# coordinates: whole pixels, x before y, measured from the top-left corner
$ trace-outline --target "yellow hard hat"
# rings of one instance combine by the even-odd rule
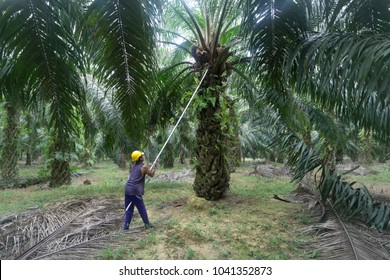
[[[133,162],[138,161],[139,158],[143,155],[144,155],[144,153],[137,150],[133,152],[132,151],[131,158]]]

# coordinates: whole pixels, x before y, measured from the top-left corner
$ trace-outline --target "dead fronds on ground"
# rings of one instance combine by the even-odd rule
[[[79,259],[82,253],[86,251],[90,253],[95,250],[99,250],[106,244],[107,240],[117,235],[123,221],[123,212],[120,208],[121,202],[115,199],[90,199],[86,200],[73,200],[54,204],[42,209],[7,216],[0,221],[0,259]]]

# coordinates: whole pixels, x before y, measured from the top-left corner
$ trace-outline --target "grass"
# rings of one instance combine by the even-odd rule
[[[156,235],[153,242],[146,240],[147,244],[142,248],[132,243],[126,244],[136,255],[131,255],[137,259],[306,259],[310,258],[309,253],[302,249],[301,245],[308,237],[300,235],[299,230],[304,225],[302,216],[306,216],[304,206],[284,203],[273,199],[274,194],[288,194],[296,187],[286,178],[265,179],[248,175],[245,167],[232,174],[231,187],[224,199],[212,202],[204,201],[204,206],[190,203],[194,197],[191,185],[184,183],[158,182],[150,181],[145,196],[145,200],[151,217],[157,218],[164,215],[164,211],[172,215],[169,221],[159,226],[155,231]],[[164,208],[160,209],[165,203],[183,198],[187,198],[187,204],[183,207],[168,210]],[[154,250],[148,250],[144,248],[154,248]],[[162,173],[170,171],[163,169]]]
[[[390,165],[389,162],[386,166],[386,164],[375,164],[369,167],[373,170],[377,172],[376,174],[369,174],[365,176],[352,175],[348,176],[348,180],[355,181],[365,185],[370,191],[374,191],[378,193],[385,193],[389,195],[390,195]]]
[[[302,245],[313,237],[301,235],[300,230],[308,224],[309,214],[305,205],[286,203],[273,199],[274,194],[286,195],[296,188],[287,177],[276,177],[268,178],[257,176],[249,176],[250,167],[244,166],[239,168],[231,176],[231,186],[223,199],[211,202],[196,198],[193,192],[191,183],[166,181],[155,178],[148,179],[144,198],[150,220],[157,223],[155,229],[142,233],[141,238],[131,242],[122,240],[123,244],[112,248],[108,245],[98,256],[90,257],[96,259],[158,259],[185,259],[189,260],[234,259],[240,260],[257,259],[287,260],[292,259],[319,259],[317,252],[307,251]],[[102,162],[89,169],[79,169],[84,175],[74,179],[71,185],[50,190],[46,185],[33,186],[23,189],[7,189],[0,192],[0,216],[42,207],[47,204],[73,198],[114,197],[121,201],[123,197],[123,187],[129,171],[120,169],[110,162]],[[389,185],[390,175],[381,173],[372,177],[366,176],[365,179],[372,183],[379,179],[382,185]],[[30,175],[41,168],[37,167],[28,168],[21,166],[21,173]],[[180,172],[182,168],[177,167],[173,170],[159,169],[156,174],[170,174],[174,172]],[[130,227],[136,227],[143,224],[139,216],[135,216]],[[92,184],[87,186],[82,183],[87,178]],[[160,219],[166,219],[159,224]]]
[[[84,185],[83,182],[86,178],[85,177],[75,178],[71,185],[57,188],[49,188],[47,184],[43,184],[22,189],[7,189],[0,191],[0,215],[28,210],[32,208],[40,208],[49,203],[74,198],[87,198],[99,196],[122,197],[123,191],[123,183],[126,178],[127,171],[120,170],[115,165],[107,163],[102,163],[91,169],[81,169],[80,171],[85,172],[92,185]],[[34,176],[33,170],[40,170],[38,166],[27,167],[23,165],[20,168],[20,176]]]

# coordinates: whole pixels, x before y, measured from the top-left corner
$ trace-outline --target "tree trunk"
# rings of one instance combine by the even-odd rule
[[[285,158],[284,154],[279,151],[278,150],[276,161],[279,163],[284,163]]]
[[[92,153],[94,146],[93,140],[87,138],[86,134],[84,137],[85,140],[84,143],[83,153],[81,163],[82,163],[84,167],[92,167],[93,163],[93,159],[94,157]]]
[[[335,153],[336,159],[336,163],[340,163],[339,164],[343,163],[344,159],[344,152],[343,148],[337,148],[336,151],[336,155]]]
[[[180,143],[179,161],[181,165],[185,164],[185,156],[186,152],[185,147],[183,143]]]
[[[179,155],[179,160],[180,164],[185,164],[186,162],[186,157],[187,157],[191,158],[194,150],[195,137],[192,136],[192,131],[190,121],[189,123],[188,118],[184,117],[181,122],[180,126],[178,127],[179,143],[180,143],[179,150],[180,148]]]
[[[364,134],[364,144],[363,142],[364,148],[364,163],[367,164],[371,164],[373,163],[372,152],[371,137],[371,133],[370,131],[366,131]]]
[[[127,156],[126,151],[121,150],[119,155],[119,159],[118,164],[119,168],[124,169],[126,169],[126,160]]]
[[[381,149],[382,152],[379,154],[378,161],[380,163],[386,163],[386,162],[388,159],[390,154],[389,153],[389,147],[386,145],[382,145],[384,144],[380,145]]]
[[[235,169],[240,165],[241,161],[240,162],[241,156],[240,149],[239,130],[239,126],[238,119],[234,105],[234,101],[229,98],[225,97],[225,101],[228,102],[227,111],[228,109],[227,121],[224,125],[223,133],[225,141],[225,147],[229,147],[229,149],[226,149],[226,157],[229,170],[229,173],[235,172]]]
[[[26,162],[25,164],[30,167],[34,158],[34,153],[36,153],[36,148],[38,140],[37,139],[37,130],[35,126],[34,120],[30,113],[26,113],[26,129],[28,133],[27,134],[27,147],[25,153],[26,151]]]
[[[19,125],[20,119],[20,115],[16,107],[8,103],[5,106],[7,117],[7,123],[4,129],[4,144],[2,152],[2,168],[1,172],[4,179],[12,179],[16,178],[19,174],[17,163],[18,159],[18,143],[20,130]]]
[[[164,168],[173,168],[174,164],[174,156],[173,147],[172,143],[169,143],[169,141],[165,147],[165,149],[162,160],[162,164]]]
[[[91,161],[92,157],[91,153],[89,149],[85,147],[84,149],[84,153],[82,157],[82,162],[83,166],[87,168],[92,166],[92,162]]]
[[[226,152],[224,145],[224,138],[221,126],[221,108],[219,98],[219,92],[215,89],[212,94],[216,101],[212,102],[209,97],[204,107],[198,110],[198,117],[199,123],[196,134],[197,145],[196,152],[197,161],[195,166],[196,170],[195,178],[193,186],[197,196],[202,197],[208,200],[216,200],[221,198],[229,187],[230,175],[225,157]],[[204,95],[206,94],[210,95],[211,90],[209,86],[209,90],[205,90],[200,94],[205,100]]]
[[[71,176],[70,165],[69,161],[60,159],[55,159],[52,164],[51,167],[51,176],[50,180],[49,187],[53,188],[65,185],[69,185],[71,182]]]
[[[32,162],[32,156],[30,150],[30,148],[28,148],[28,151],[26,153],[26,161],[25,165],[27,166],[31,166]]]
[[[325,150],[324,165],[326,165],[328,170],[329,170],[330,174],[333,174],[336,170],[336,162],[334,148],[330,145],[328,145]]]
[[[57,136],[55,141],[56,141],[51,150],[52,150],[51,156],[55,158],[54,159],[51,165],[51,175],[50,180],[49,187],[53,188],[65,185],[69,185],[71,182],[70,158],[67,146],[64,137]]]

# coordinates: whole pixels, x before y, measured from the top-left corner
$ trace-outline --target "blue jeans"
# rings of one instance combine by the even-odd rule
[[[134,210],[134,206],[136,206],[139,213],[144,223],[145,224],[149,224],[148,216],[147,213],[143,200],[142,196],[136,195],[129,195],[125,194],[125,209],[127,209],[123,226],[124,231],[125,230],[129,229],[130,224],[133,216]]]

